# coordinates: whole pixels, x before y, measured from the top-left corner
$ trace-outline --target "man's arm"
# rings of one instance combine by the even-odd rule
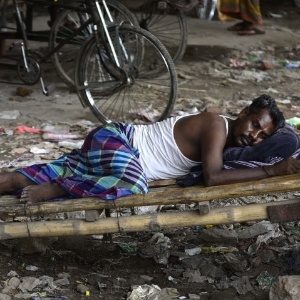
[[[211,186],[227,184],[255,180],[261,179],[265,178],[269,176],[263,168],[259,167],[251,169],[231,169],[227,170],[223,169],[223,159],[220,165],[219,160],[216,155],[215,157],[214,151],[211,151],[211,154],[203,157],[203,162],[202,162],[204,182],[205,186]]]
[[[239,169],[221,170],[211,174],[208,181],[204,172],[204,182],[206,186],[210,186],[227,184],[240,182],[244,182],[253,180],[257,180],[269,177],[293,174],[300,172],[300,161],[292,157],[288,157],[275,164],[262,167],[249,168]]]
[[[238,182],[242,182],[261,179],[271,176],[285,175],[300,172],[300,161],[290,157],[283,160],[276,164],[265,167],[259,167],[248,169],[237,169],[223,170],[223,162],[222,151],[225,143],[223,135],[219,132],[223,132],[222,125],[211,121],[211,126],[206,130],[201,140],[201,152],[203,171],[205,185],[208,186],[227,184]]]

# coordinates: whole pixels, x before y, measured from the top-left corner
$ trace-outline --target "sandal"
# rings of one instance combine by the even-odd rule
[[[248,28],[243,30],[238,31],[238,35],[250,35],[265,34],[265,31],[256,27],[250,27],[252,28]]]
[[[227,28],[228,31],[241,31],[245,29],[249,24],[248,22],[244,21],[237,23],[234,25]]]

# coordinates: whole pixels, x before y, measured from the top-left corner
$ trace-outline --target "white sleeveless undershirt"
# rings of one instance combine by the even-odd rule
[[[193,166],[197,165],[201,162],[198,162],[191,160],[182,154],[175,141],[173,132],[174,130],[174,126],[179,119],[186,116],[178,116],[169,118],[163,121],[154,123],[149,125],[135,125],[135,130],[133,140],[133,146],[139,150],[140,156],[140,162],[146,175],[148,181],[164,179],[176,178],[187,174]],[[226,118],[222,116],[225,121],[226,127],[226,135],[228,131],[228,122]]]

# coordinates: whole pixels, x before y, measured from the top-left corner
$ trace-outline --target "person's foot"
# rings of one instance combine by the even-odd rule
[[[239,36],[240,35],[252,35],[265,34],[265,31],[263,29],[256,27],[253,26],[246,28],[237,32]]]
[[[64,190],[57,184],[55,183],[51,184],[47,183],[43,183],[45,184],[32,185],[25,187],[21,193],[20,202],[29,203],[34,203],[46,201],[52,199],[63,197],[68,195],[68,193]]]

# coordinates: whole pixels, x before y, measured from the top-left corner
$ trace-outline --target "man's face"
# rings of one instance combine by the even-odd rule
[[[275,132],[275,126],[274,126],[268,109],[265,109],[256,114],[248,115],[248,108],[245,108],[240,114],[238,119],[233,130],[234,142],[238,147],[252,146],[264,140],[270,136]]]

